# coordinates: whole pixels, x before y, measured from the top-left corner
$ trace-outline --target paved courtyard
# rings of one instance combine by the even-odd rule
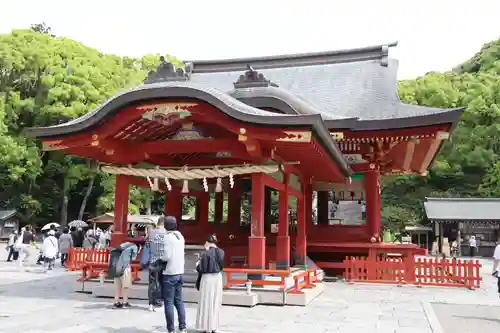
[[[492,327],[500,328],[499,310],[492,307],[500,306],[500,301],[496,292],[496,280],[487,274],[491,269],[491,263],[485,261],[483,289],[472,291],[459,289],[402,287],[370,285],[347,285],[340,282],[327,284],[325,292],[307,307],[288,307],[258,306],[250,309],[238,307],[223,307],[220,332],[233,333],[274,332],[300,333],[304,332],[389,333],[432,333],[493,332]],[[133,333],[165,332],[163,312],[151,313],[146,310],[146,304],[142,301],[134,302],[131,309],[114,310],[110,307],[111,299],[94,299],[91,295],[76,293],[76,275],[58,268],[50,273],[45,273],[32,262],[26,269],[20,269],[16,263],[5,263],[5,253],[2,246],[0,253],[0,332],[44,333]],[[194,324],[196,309],[194,304],[187,304],[188,325]],[[465,324],[467,320],[473,322],[472,327]],[[442,330],[436,325],[440,322]]]

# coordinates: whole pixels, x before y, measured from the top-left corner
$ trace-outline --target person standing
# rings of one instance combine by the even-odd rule
[[[8,256],[6,261],[9,262],[14,261],[18,259],[18,252],[15,248],[15,244],[18,237],[17,232],[17,230],[12,230],[10,234],[9,233],[9,237],[7,245]]]
[[[476,239],[474,235],[472,235],[471,237],[470,235],[469,244],[470,256],[473,257],[474,257],[477,249],[477,243]]]
[[[214,333],[218,331],[219,327],[219,315],[222,304],[223,290],[223,279],[222,272],[224,260],[224,251],[216,246],[217,240],[215,235],[211,235],[206,238],[205,247],[206,251],[202,255],[197,266],[197,271],[201,277],[197,283],[197,288],[200,292],[200,298],[197,311],[196,328],[200,331],[206,333],[210,332]]]
[[[55,236],[55,231],[53,230],[49,230],[45,238],[42,245],[42,249],[43,257],[47,266],[47,270],[52,270],[54,266],[55,261],[58,251],[59,247],[58,246],[58,241],[56,237]]]
[[[70,234],[69,233],[69,229],[65,226],[62,231],[62,234],[59,239],[58,242],[59,251],[61,255],[61,266],[65,267],[68,257],[70,250],[73,246],[73,240]]]
[[[28,260],[31,254],[30,253],[30,246],[35,243],[35,238],[33,233],[32,228],[30,225],[26,225],[28,226],[25,226],[24,230],[20,236],[21,238],[19,246],[19,264],[22,268],[24,262]]]
[[[155,309],[161,307],[161,304],[158,299],[162,297],[162,284],[163,276],[162,272],[165,268],[165,264],[162,260],[165,253],[165,238],[167,233],[164,227],[164,217],[160,217],[157,224],[154,228],[149,229],[145,249],[143,249],[143,254],[146,254],[149,250],[148,270],[149,268],[148,289],[149,311],[155,311]]]
[[[115,293],[114,299],[115,303],[113,304],[114,308],[126,308],[130,307],[128,300],[129,289],[132,285],[132,279],[131,264],[138,254],[138,248],[134,243],[124,242],[118,248],[111,251],[108,272],[108,276],[114,279]]]
[[[186,333],[186,318],[183,295],[183,291],[184,257],[185,240],[183,236],[177,229],[177,222],[175,217],[171,216],[167,216],[163,219],[166,232],[164,239],[164,254],[161,259],[166,263],[163,273],[163,289],[164,307],[167,326],[167,332],[171,333],[175,332],[174,317],[174,306],[177,311],[180,333]]]
[[[93,230],[88,230],[86,233],[82,244],[83,248],[87,248],[85,249],[91,248],[95,248],[98,242],[97,238],[96,238]]]
[[[84,236],[82,228],[79,228],[77,229],[73,227],[71,229],[71,236],[73,240],[73,246],[76,247],[81,248],[83,245]]]
[[[494,260],[493,267],[493,271],[492,275],[496,277],[497,279],[497,291],[500,298],[500,295],[500,247],[500,239],[499,239],[496,246],[494,250],[493,258]]]

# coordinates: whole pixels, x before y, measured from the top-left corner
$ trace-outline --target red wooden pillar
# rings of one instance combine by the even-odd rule
[[[288,269],[290,265],[290,241],[289,230],[288,207],[288,188],[289,174],[284,172],[284,190],[280,191],[279,196],[279,214],[277,243],[276,256],[276,263],[277,269]]]
[[[379,183],[380,175],[378,170],[371,170],[364,173],[364,181],[366,200],[366,221],[370,234],[370,238],[375,235],[379,235],[380,233],[381,218],[380,195],[380,185]]]
[[[309,186],[302,183],[302,193],[303,195],[301,199],[298,199],[297,217],[298,221],[298,225],[296,241],[296,248],[295,252],[297,265],[306,266],[306,258],[307,242],[306,238],[307,232],[307,223],[308,219],[306,217],[306,201],[307,192],[306,187]]]
[[[241,186],[240,179],[235,177],[234,180],[234,187],[229,189],[228,198],[228,223],[231,229],[240,226],[241,214]]]
[[[129,190],[129,184],[128,180],[125,176],[121,175],[117,175],[116,178],[115,196],[114,205],[114,228],[111,239],[111,247],[117,247],[124,242],[127,236],[127,224],[128,212]]]
[[[223,217],[224,219],[223,213],[224,193],[225,192],[215,192],[215,197],[214,216],[214,223],[218,224],[219,223],[223,223]]]
[[[249,268],[256,269],[265,269],[266,267],[265,257],[266,245],[266,240],[264,232],[264,182],[262,173],[252,174],[252,202],[251,225],[251,233],[249,239],[249,256],[248,260]]]
[[[176,187],[172,187],[172,191],[166,192],[165,205],[165,215],[170,216],[174,216],[177,220],[179,222],[181,221],[182,215],[182,200],[183,198],[180,192],[180,189]]]

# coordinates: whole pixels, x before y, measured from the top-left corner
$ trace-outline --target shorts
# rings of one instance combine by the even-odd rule
[[[115,285],[121,289],[126,288],[130,288],[132,284],[131,268],[130,267],[126,269],[121,277],[114,278],[114,281]]]

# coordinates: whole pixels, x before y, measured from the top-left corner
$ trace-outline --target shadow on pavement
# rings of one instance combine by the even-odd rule
[[[78,275],[66,273],[52,276],[45,276],[40,279],[18,282],[6,284],[0,284],[0,294],[5,297],[41,298],[46,299],[60,299],[89,300],[92,298],[90,295],[82,294],[75,292],[79,289],[79,285],[76,281]],[[2,274],[6,274],[3,271]]]
[[[462,316],[456,315],[452,317],[455,317],[465,319],[473,319],[477,320],[493,322],[494,323],[499,323],[500,325],[500,319],[490,318],[486,317],[472,316]]]

